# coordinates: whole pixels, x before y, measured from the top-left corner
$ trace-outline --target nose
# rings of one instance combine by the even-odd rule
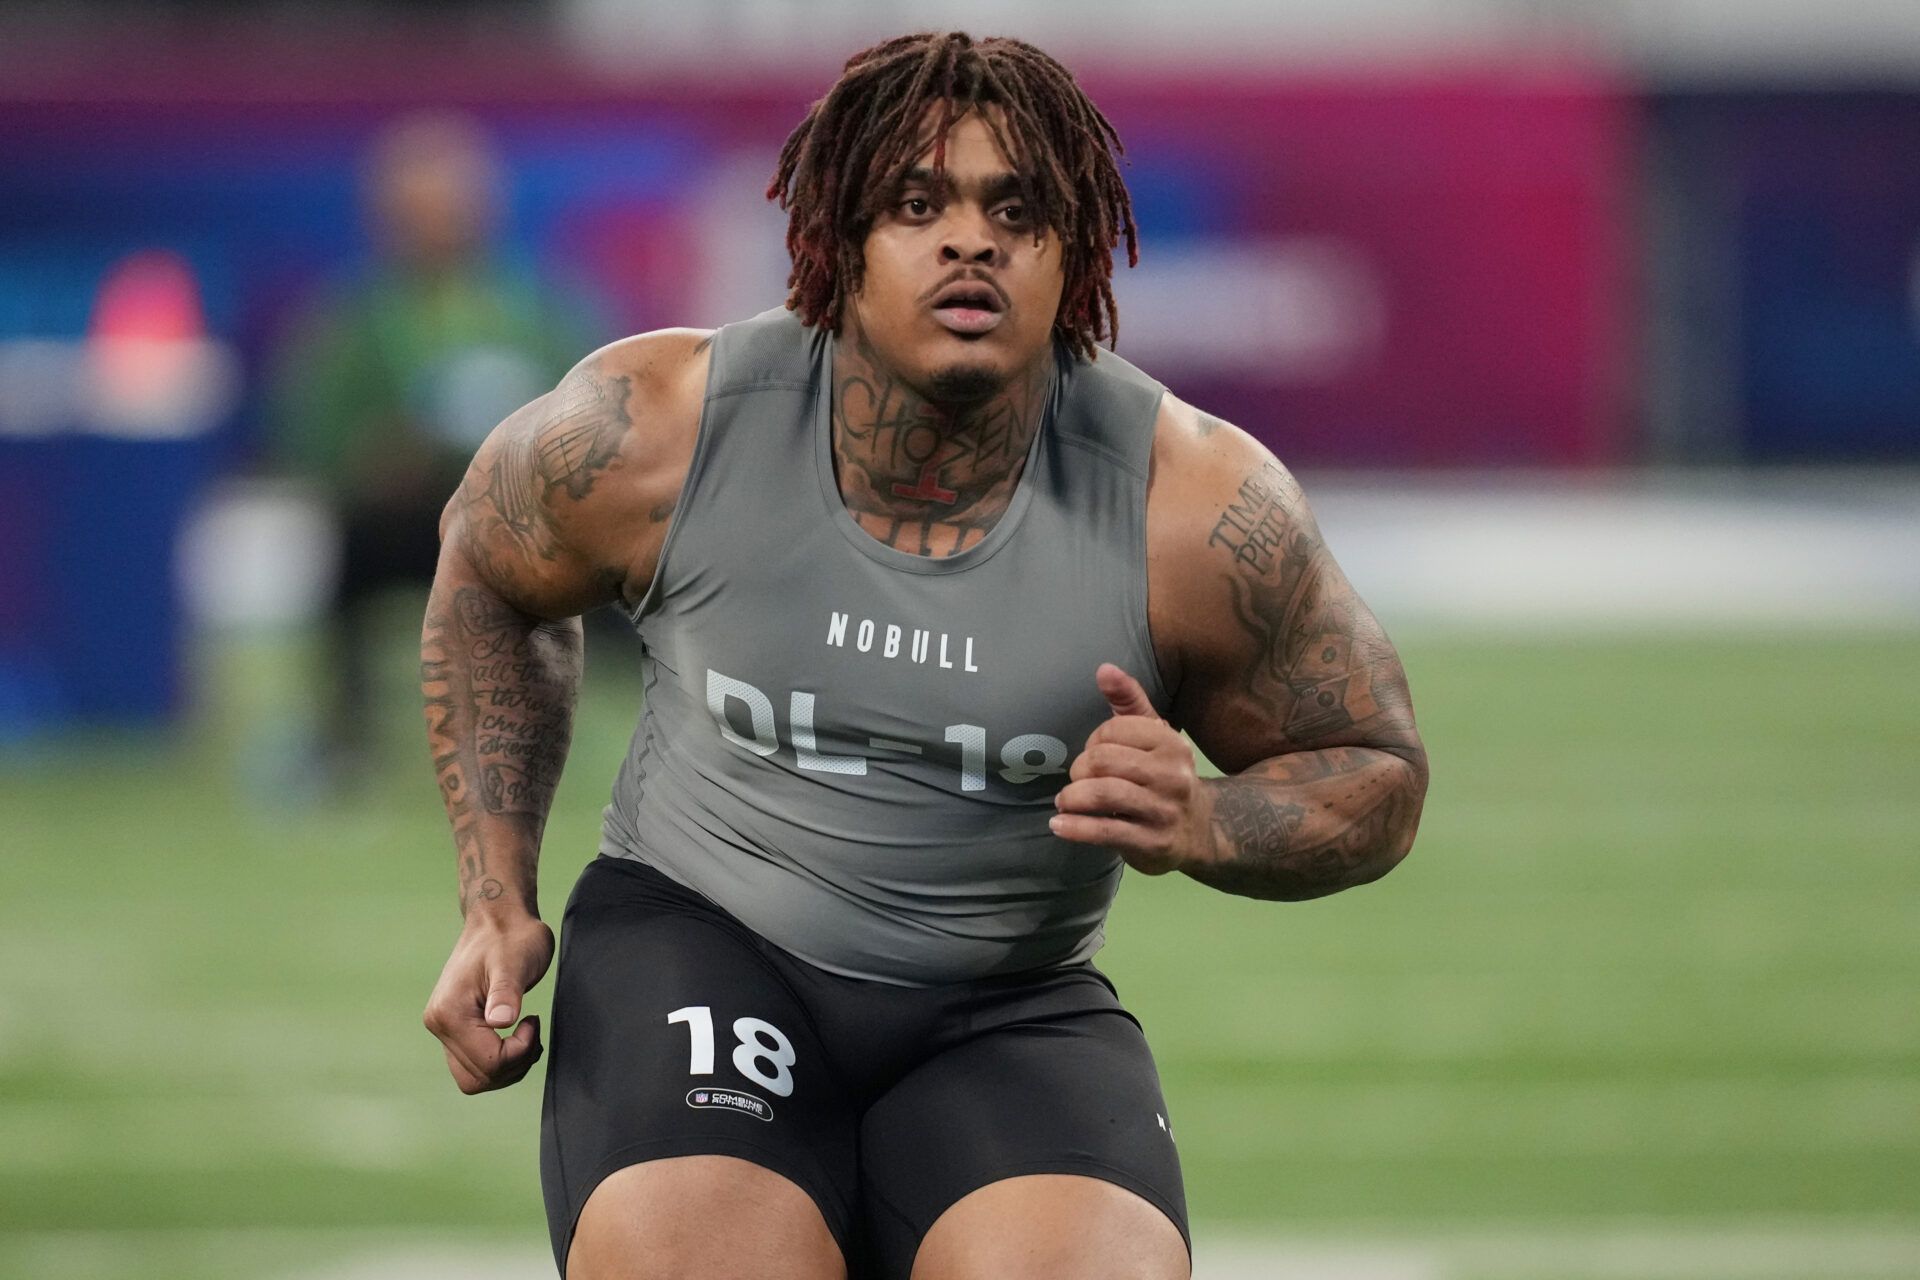
[[[998,241],[985,217],[972,210],[956,210],[949,216],[941,244],[940,255],[944,263],[974,262],[984,265],[993,265],[998,252]]]

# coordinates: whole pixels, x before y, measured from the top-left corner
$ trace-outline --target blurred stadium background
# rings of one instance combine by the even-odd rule
[[[318,619],[338,553],[325,504],[271,461],[272,369],[306,307],[369,259],[356,193],[366,149],[389,122],[426,107],[478,120],[505,164],[505,253],[580,301],[584,348],[642,328],[740,319],[782,298],[782,218],[760,199],[780,139],[850,51],[886,34],[938,24],[1029,37],[1073,64],[1127,141],[1145,253],[1123,284],[1121,349],[1188,398],[1259,433],[1303,476],[1336,551],[1402,645],[1437,769],[1419,851],[1380,886],[1312,905],[1250,904],[1172,881],[1128,882],[1103,961],[1155,1039],[1189,1176],[1201,1280],[1537,1280],[1638,1277],[1810,1280],[1920,1276],[1920,118],[1920,7],[1907,0],[1221,0],[944,4],[886,0],[348,4],[68,1],[0,10],[0,955],[0,1276],[507,1278],[548,1274],[534,1162],[539,1080],[478,1100],[458,1096],[416,1017],[457,928],[448,844],[417,724],[411,641],[419,600],[391,601],[370,782],[343,793],[313,771]],[[546,846],[544,900],[556,921],[638,703],[629,640],[595,633],[575,750]]]

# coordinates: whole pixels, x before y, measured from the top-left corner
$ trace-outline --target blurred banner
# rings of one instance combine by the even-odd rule
[[[1661,291],[1673,304],[1660,310],[1662,373],[1652,403],[1655,430],[1677,457],[1772,462],[1913,461],[1920,458],[1920,164],[1920,94],[1805,92],[1672,94],[1654,100],[1651,119],[1661,203],[1652,243]]]
[[[1262,436],[1290,465],[1590,465],[1626,460],[1633,417],[1633,109],[1619,87],[1600,77],[1561,69],[1530,74],[1371,75],[1275,82],[1089,85],[1130,146],[1132,188],[1145,241],[1141,266],[1121,281],[1121,350],[1193,402]]]
[[[1292,463],[1589,464],[1626,457],[1633,402],[1631,372],[1633,107],[1607,78],[1573,70],[1225,79],[1084,76],[1126,142],[1144,252],[1139,269],[1120,269],[1121,351],[1197,403],[1269,437]],[[0,153],[7,189],[0,213],[0,269],[69,264],[104,245],[165,246],[194,264],[227,335],[253,355],[292,303],[356,253],[355,162],[386,112],[349,97],[221,104],[222,85],[203,83],[173,102],[13,103]],[[561,101],[461,101],[492,128],[514,180],[510,227],[519,249],[607,298],[619,333],[668,324],[719,324],[780,302],[786,270],[781,217],[761,199],[779,143],[821,85],[682,84],[635,92],[577,93]],[[0,336],[25,337],[18,317],[4,318]]]

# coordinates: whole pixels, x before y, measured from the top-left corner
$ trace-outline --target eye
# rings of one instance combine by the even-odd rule
[[[932,210],[929,200],[923,196],[908,196],[901,201],[899,207],[902,212],[910,217],[917,218],[926,216]]]
[[[1026,222],[1028,214],[1026,207],[1022,204],[1014,203],[1002,207],[1000,212],[1005,220],[1014,225],[1022,225]]]

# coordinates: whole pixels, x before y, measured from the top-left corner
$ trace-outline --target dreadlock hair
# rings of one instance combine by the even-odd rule
[[[943,171],[947,133],[968,112],[990,104],[1002,112],[978,111],[1021,179],[1038,237],[1048,228],[1060,235],[1065,281],[1053,332],[1076,352],[1091,359],[1098,342],[1114,343],[1119,318],[1111,286],[1113,249],[1124,235],[1130,267],[1138,262],[1137,229],[1115,159],[1125,151],[1113,127],[1061,64],[1028,42],[998,36],[975,43],[967,34],[926,32],[893,38],[854,55],[826,96],[815,102],[785,142],[767,196],[789,213],[787,245],[793,263],[787,305],[806,322],[839,333],[847,298],[862,284],[866,236],[901,177],[928,143],[921,128],[931,109],[939,108],[932,140],[934,171]]]

